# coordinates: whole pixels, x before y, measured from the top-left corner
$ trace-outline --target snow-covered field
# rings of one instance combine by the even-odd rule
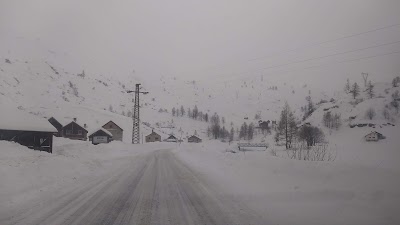
[[[351,136],[339,140],[347,142],[338,146],[338,158],[332,162],[311,162],[299,161],[272,156],[270,151],[239,152],[235,153],[227,152],[227,150],[233,150],[236,146],[214,141],[198,144],[183,144],[176,151],[177,155],[184,161],[213,181],[222,191],[220,195],[233,196],[247,203],[252,208],[267,218],[273,224],[396,224],[400,224],[400,217],[398,213],[400,197],[400,165],[397,161],[400,157],[399,148],[399,141],[393,136],[388,143],[364,143],[352,144]],[[398,134],[398,129],[391,134]]]

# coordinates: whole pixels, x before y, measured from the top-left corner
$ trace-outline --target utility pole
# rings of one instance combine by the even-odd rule
[[[127,91],[127,93],[135,93],[133,119],[132,139],[132,144],[140,144],[140,116],[139,111],[140,113],[139,106],[140,108],[139,99],[139,94],[147,94],[150,92],[140,92],[140,85],[142,84],[136,84],[136,90],[134,91]]]

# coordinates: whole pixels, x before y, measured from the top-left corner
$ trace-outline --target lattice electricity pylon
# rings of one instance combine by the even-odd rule
[[[148,92],[141,92],[139,91],[140,87],[140,84],[136,84],[136,90],[134,91],[126,91],[129,93],[135,93],[134,105],[133,114],[133,120],[132,139],[132,144],[139,144],[140,142],[140,113],[139,106],[140,108],[139,99],[139,94],[148,94]]]

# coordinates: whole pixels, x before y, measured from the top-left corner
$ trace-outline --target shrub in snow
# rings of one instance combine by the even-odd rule
[[[400,82],[400,77],[398,76],[399,77],[395,77],[392,81],[392,86],[394,87],[398,87],[398,86]]]
[[[70,80],[69,82],[69,86],[72,90],[74,95],[77,97],[79,97],[78,89],[75,84],[73,84]]]

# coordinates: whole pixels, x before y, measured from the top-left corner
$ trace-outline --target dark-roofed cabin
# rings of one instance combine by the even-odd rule
[[[178,142],[177,138],[173,135],[171,135],[166,139],[163,141],[167,142]]]
[[[144,138],[146,138],[146,142],[160,142],[161,140],[161,136],[155,132],[154,133],[154,129],[151,134],[148,135]]]
[[[63,127],[62,132],[62,137],[63,137],[75,140],[81,140],[86,141],[87,139],[87,135],[88,131],[84,128],[78,124],[74,121],[70,122],[70,123]]]
[[[123,129],[117,125],[117,124],[112,121],[109,121],[109,122],[102,126],[102,128],[103,128],[110,132],[113,136],[113,140],[120,141],[124,140],[123,139]]]
[[[87,139],[87,135],[88,131],[85,129],[86,125],[86,123],[83,127],[76,122],[76,118],[75,117],[73,121],[67,122],[63,121],[64,123],[59,122],[58,120],[53,117],[51,117],[48,121],[58,130],[55,134],[55,136],[67,138],[75,140],[81,140],[86,141]]]
[[[203,140],[198,137],[194,135],[192,135],[192,136],[188,138],[188,142],[191,143],[198,143],[203,142],[201,141]]]
[[[29,148],[36,150],[44,151],[52,153],[53,138],[53,134],[57,132],[57,131],[49,122],[42,118],[36,117],[29,114],[16,109],[2,108],[0,111],[1,116],[0,119],[0,140],[11,141],[16,142]]]
[[[93,133],[89,135],[89,141],[92,141],[92,144],[96,145],[97,144],[104,143],[108,143],[112,141],[113,139],[112,134],[103,128],[101,128],[99,129]]]
[[[374,131],[370,133],[365,136],[365,140],[368,141],[378,141],[382,139],[385,139],[385,136],[378,132]]]

